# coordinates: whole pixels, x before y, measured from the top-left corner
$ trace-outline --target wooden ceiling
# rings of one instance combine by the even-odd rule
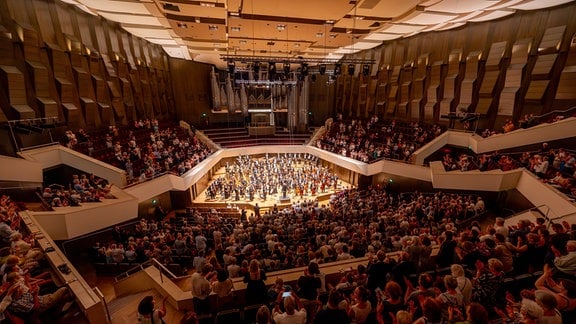
[[[205,0],[199,1],[173,0],[60,0],[78,6],[83,10],[119,23],[128,31],[153,43],[160,44],[171,56],[217,64],[221,67],[226,65],[218,58],[222,54],[252,56],[339,58],[346,54],[377,47],[386,41],[414,35],[418,33],[456,28],[470,22],[479,22],[508,16],[519,10],[535,10],[560,5],[575,0]]]

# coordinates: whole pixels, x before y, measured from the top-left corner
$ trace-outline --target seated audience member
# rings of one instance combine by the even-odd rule
[[[534,284],[537,290],[543,291],[548,293],[555,297],[557,304],[557,309],[561,312],[563,323],[576,323],[576,282],[572,280],[566,279],[555,280],[552,278],[553,268],[546,264],[544,267],[544,273],[538,278]]]
[[[536,301],[543,311],[542,317],[540,318],[539,323],[546,324],[562,324],[562,316],[560,312],[557,308],[557,302],[555,297],[551,294],[545,291],[538,290],[534,292]]]
[[[9,298],[11,301],[7,309],[14,315],[27,321],[33,321],[34,316],[36,316],[62,303],[70,298],[68,290],[66,287],[61,287],[51,294],[39,295],[39,287],[36,285],[30,285],[17,272],[11,272],[7,278],[7,283],[11,284],[4,299]]]
[[[566,245],[567,254],[563,255],[562,256],[556,248],[555,252],[554,265],[557,270],[565,274],[572,276],[576,276],[576,240],[569,240]]]
[[[523,298],[520,304],[520,315],[523,324],[537,324],[540,320],[543,315],[543,310],[538,303],[533,300],[529,298]]]

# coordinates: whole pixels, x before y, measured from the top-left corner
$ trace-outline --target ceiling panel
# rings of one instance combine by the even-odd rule
[[[484,9],[494,5],[498,1],[490,0],[443,0],[433,5],[426,7],[426,11],[432,11],[452,13],[469,13],[475,11]],[[505,1],[500,1],[501,2],[507,2]]]
[[[363,39],[370,40],[381,40],[379,41],[392,40],[397,39],[402,37],[402,35],[400,34],[380,33],[373,33]]]
[[[425,25],[434,25],[446,22],[458,17],[457,15],[451,14],[428,13],[428,12],[415,11],[409,15],[398,21],[406,24]]]
[[[249,15],[253,14],[280,17],[295,17],[307,19],[330,20],[334,20],[342,18],[346,13],[350,11],[353,7],[349,0],[331,0],[329,1],[323,0],[243,0],[242,14]]]
[[[119,23],[126,31],[163,46],[169,56],[225,64],[218,57],[223,54],[296,57],[300,56],[335,57],[378,46],[383,42],[431,31],[447,30],[460,27],[469,22],[483,22],[508,16],[519,10],[537,10],[576,1],[572,0],[353,0],[209,0],[198,1],[178,0],[171,1],[156,0],[59,0],[74,5],[89,13]]]
[[[480,15],[472,19],[469,20],[472,22],[480,22],[493,20],[501,18],[510,15],[514,13],[514,11],[509,11],[497,10],[499,11],[488,12],[484,15]]]
[[[513,9],[526,10],[536,10],[546,8],[551,6],[555,6],[562,5],[573,1],[571,0],[548,0],[544,1],[540,0],[533,0],[531,1],[526,1],[520,4],[512,6]]]
[[[389,24],[380,30],[380,32],[390,33],[401,34],[406,34],[418,32],[425,28],[424,26],[415,25],[395,24]]]
[[[122,13],[144,15],[148,15],[149,12],[144,3],[136,2],[117,1],[101,0],[77,0],[82,4],[93,9],[94,10],[110,12],[117,12]]]

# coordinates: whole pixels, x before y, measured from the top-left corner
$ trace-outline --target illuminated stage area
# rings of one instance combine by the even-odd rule
[[[256,205],[263,209],[268,209],[274,206],[285,207],[302,201],[326,201],[335,193],[352,186],[338,178],[329,168],[319,165],[317,158],[313,155],[296,153],[282,154],[267,154],[263,157],[257,158],[249,156],[238,156],[234,163],[229,163],[217,171],[207,187],[193,202],[198,206],[210,206],[221,207],[225,206],[242,208],[253,210]]]

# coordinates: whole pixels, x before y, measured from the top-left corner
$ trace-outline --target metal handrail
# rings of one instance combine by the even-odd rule
[[[111,322],[112,320],[108,306],[108,305],[104,296],[100,289],[96,286],[92,288],[92,289],[96,295],[100,298],[100,300],[103,305],[105,309],[108,322]]]
[[[552,210],[551,209],[547,204],[543,204],[536,206],[529,209],[530,210],[536,210],[540,212],[548,223],[550,225],[552,222],[552,220],[549,215]],[[546,207],[547,209],[545,213],[541,210],[541,207]]]
[[[114,278],[115,282],[126,279],[135,273],[142,271],[146,267],[151,265],[157,267],[160,271],[161,281],[163,284],[163,275],[162,277],[163,272],[168,275],[170,280],[177,280],[190,277],[190,275],[177,276],[173,273],[164,265],[156,259],[152,258],[126,271],[119,275]]]
[[[45,147],[60,145],[60,143],[58,142],[53,141],[53,142],[36,145],[25,147],[20,148],[19,151],[19,152],[23,152],[29,150]]]
[[[560,220],[568,217],[576,216],[576,213],[572,213],[568,214],[552,219],[554,221]]]

